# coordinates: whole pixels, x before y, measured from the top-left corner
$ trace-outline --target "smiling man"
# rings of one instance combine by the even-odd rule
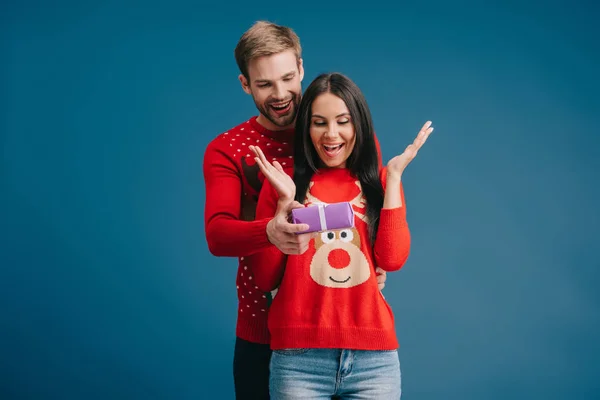
[[[244,91],[252,97],[259,114],[217,136],[207,147],[204,158],[204,177],[206,186],[205,229],[209,250],[214,256],[238,257],[238,271],[236,281],[238,300],[238,312],[234,358],[234,380],[237,399],[268,399],[269,362],[271,354],[267,324],[267,313],[271,294],[260,291],[253,281],[252,267],[247,257],[273,244],[286,254],[300,254],[307,249],[310,235],[296,235],[307,227],[288,223],[285,210],[275,218],[255,220],[256,203],[264,179],[248,146],[259,145],[270,160],[277,160],[286,165],[293,165],[293,134],[297,108],[301,98],[301,84],[304,74],[299,37],[289,28],[262,21],[256,23],[242,35],[235,49],[235,56],[240,72],[239,79]]]
[[[236,282],[238,301],[236,335],[234,355],[234,378],[236,398],[258,400],[269,398],[269,365],[271,354],[267,317],[271,294],[260,291],[254,281],[250,256],[270,246],[275,246],[285,254],[302,254],[307,250],[312,234],[296,234],[309,228],[305,224],[289,224],[287,217],[292,208],[280,209],[273,218],[255,220],[256,206],[264,178],[248,147],[252,145],[260,147],[270,162],[277,160],[285,167],[293,166],[293,135],[298,105],[301,99],[304,71],[299,38],[292,29],[260,20],[243,34],[234,50],[235,58],[240,71],[239,80],[244,91],[252,97],[259,114],[217,136],[207,147],[203,163],[206,196],[205,207],[205,230],[209,251],[216,256],[236,257],[239,261]],[[380,289],[384,287],[385,273],[378,276]]]
[[[246,93],[251,95],[259,112],[257,122],[262,126],[272,131],[292,128],[295,120],[297,107],[301,99],[301,84],[304,74],[302,61],[294,50],[285,50],[280,53],[269,55],[258,55],[254,57],[250,54],[251,60],[248,64],[246,71],[239,76],[242,87]]]

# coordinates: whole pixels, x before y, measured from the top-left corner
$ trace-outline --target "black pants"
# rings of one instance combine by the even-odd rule
[[[233,367],[234,377],[235,392],[237,400],[269,400],[269,365],[272,352],[268,344],[260,344],[249,342],[240,338],[236,338]]]

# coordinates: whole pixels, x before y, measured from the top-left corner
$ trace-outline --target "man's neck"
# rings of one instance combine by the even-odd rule
[[[258,123],[266,129],[274,132],[287,130],[295,128],[294,127],[294,122],[286,126],[282,127],[274,124],[267,118],[261,113],[259,113],[259,115],[256,120]]]

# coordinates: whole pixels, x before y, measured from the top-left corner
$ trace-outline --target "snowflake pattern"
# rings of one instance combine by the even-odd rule
[[[255,165],[254,154],[247,146],[254,145],[260,147],[271,162],[276,161],[277,157],[282,158],[293,159],[290,141],[278,141],[268,134],[257,132],[249,120],[241,126],[222,133],[221,138],[225,141],[224,147],[228,149],[227,154],[239,165],[245,157],[247,164]],[[244,257],[240,257],[236,288],[238,295],[240,313],[248,312],[251,317],[265,317],[270,300],[274,293],[268,294],[263,292],[255,285],[252,272]],[[245,197],[257,192],[244,181],[243,193]],[[284,166],[291,166],[291,162],[279,161]]]

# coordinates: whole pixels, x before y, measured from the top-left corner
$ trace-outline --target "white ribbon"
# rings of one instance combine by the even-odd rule
[[[317,203],[318,209],[320,222],[321,226],[321,230],[323,231],[327,230],[327,225],[325,215],[325,204],[319,203],[318,205]]]

